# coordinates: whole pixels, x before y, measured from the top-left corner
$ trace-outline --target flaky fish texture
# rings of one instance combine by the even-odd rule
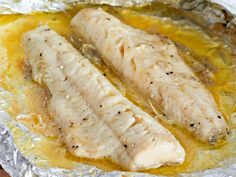
[[[219,139],[225,137],[229,131],[226,121],[218,109],[215,100],[211,94],[200,81],[179,55],[176,46],[166,37],[156,35],[152,35],[124,24],[118,19],[100,9],[87,8],[80,11],[71,21],[71,26],[75,36],[82,38],[87,42],[93,44],[102,56],[105,63],[126,82],[131,85],[141,93],[146,98],[159,110],[171,120],[176,125],[187,128],[191,132],[199,139],[204,142],[214,143]]]
[[[25,50],[26,58],[32,67],[32,71],[33,79],[40,84],[46,86],[51,93],[51,97],[49,109],[52,115],[61,128],[63,136],[70,152],[79,157],[92,158],[98,159],[105,158],[110,159],[125,169],[132,170],[140,170],[158,167],[167,164],[183,163],[185,156],[185,152],[180,144],[171,133],[146,113],[132,103],[119,92],[91,63],[73,48],[71,44],[55,32],[45,27],[39,27],[38,29],[26,33],[23,38],[23,46]]]

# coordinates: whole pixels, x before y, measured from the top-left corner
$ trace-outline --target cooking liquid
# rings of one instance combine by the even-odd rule
[[[113,14],[129,25],[133,26],[154,34],[165,35],[178,44],[180,54],[193,69],[202,81],[209,89],[213,95],[220,109],[226,118],[232,128],[232,133],[227,141],[223,141],[214,146],[201,143],[183,129],[163,122],[163,125],[171,131],[181,143],[184,147],[186,151],[186,161],[181,165],[170,167],[166,166],[156,169],[148,170],[144,172],[161,175],[174,175],[183,172],[189,172],[211,168],[218,167],[221,161],[231,157],[236,157],[236,131],[233,130],[236,126],[236,116],[232,116],[236,111],[236,74],[234,66],[236,58],[229,47],[218,39],[211,37],[198,27],[181,18],[179,19],[171,17],[182,17],[181,11],[173,9],[165,5],[161,5],[157,3],[151,6],[129,9],[113,8],[106,6],[102,6],[105,10]],[[45,24],[70,40],[71,39],[69,25],[71,18],[82,8],[87,7],[86,5],[82,5],[64,12],[50,14],[48,13],[40,13],[28,15],[0,15],[0,86],[11,93],[8,97],[0,95],[1,99],[7,99],[11,105],[6,108],[10,115],[18,121],[24,124],[33,132],[45,136],[43,140],[36,143],[30,150],[37,155],[47,161],[49,166],[72,169],[75,161],[92,165],[106,171],[123,170],[108,160],[98,160],[84,159],[72,156],[68,153],[61,137],[59,128],[54,122],[47,110],[47,101],[49,98],[49,92],[35,83],[31,80],[29,67],[25,61],[24,52],[21,43],[23,33],[33,29],[41,24]],[[106,73],[109,80],[120,89],[123,94],[148,113],[159,118],[154,112],[152,107],[131,88],[129,88],[123,83],[102,63],[93,62],[102,72]],[[16,143],[19,138],[16,131],[14,135]],[[39,159],[38,164],[44,165]]]

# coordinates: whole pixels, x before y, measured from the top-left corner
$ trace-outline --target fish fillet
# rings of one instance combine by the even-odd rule
[[[76,36],[85,40],[85,41],[94,45],[102,56],[105,63],[127,83],[136,89],[146,98],[150,100],[153,105],[165,115],[175,124],[186,128],[191,132],[199,139],[204,142],[214,143],[219,139],[225,137],[229,131],[224,117],[219,111],[212,95],[204,86],[189,67],[184,62],[177,52],[176,46],[166,37],[156,35],[152,35],[124,24],[116,18],[100,9],[87,8],[82,10],[72,19],[71,24],[72,29]]]
[[[90,62],[79,53],[62,37],[55,32],[45,27],[39,27],[38,29],[29,32],[24,35],[23,41],[26,57],[32,68],[32,74],[35,81],[42,85],[46,86],[52,95],[49,106],[49,109],[55,120],[61,128],[63,136],[70,152],[75,155],[80,157],[100,159],[101,158],[107,158],[128,170],[141,170],[151,168],[155,168],[167,164],[183,163],[185,156],[185,152],[180,144],[171,133],[146,113],[132,103],[121,94]]]

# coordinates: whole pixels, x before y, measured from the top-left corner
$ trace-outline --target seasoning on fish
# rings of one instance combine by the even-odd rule
[[[65,39],[49,28],[43,27],[39,28],[24,35],[23,44],[25,51],[26,57],[32,68],[33,79],[41,85],[47,87],[51,94],[49,106],[50,112],[60,127],[66,144],[70,152],[78,157],[93,158],[97,159],[108,158],[125,169],[132,170],[140,170],[152,168],[156,168],[163,165],[168,165],[182,163],[185,157],[185,152],[181,145],[170,132],[157,122],[150,116],[132,103],[119,92],[90,62],[73,48]]]
[[[87,8],[80,11],[71,21],[71,26],[75,36],[82,38],[87,42],[92,44],[96,47],[98,51],[103,57],[104,62],[127,83],[135,88],[157,108],[164,114],[168,116],[173,123],[179,126],[187,128],[191,132],[199,139],[204,142],[214,143],[218,140],[226,136],[229,131],[225,118],[220,112],[214,99],[211,94],[200,81],[179,55],[176,46],[166,37],[156,35],[152,35],[124,24],[118,19],[100,9]]]

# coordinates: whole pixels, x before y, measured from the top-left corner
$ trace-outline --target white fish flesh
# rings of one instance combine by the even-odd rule
[[[55,120],[62,129],[62,134],[70,152],[79,157],[92,158],[97,159],[106,158],[111,160],[125,169],[132,170],[140,170],[160,167],[158,166],[182,163],[185,157],[185,152],[180,144],[171,133],[146,113],[132,103],[119,92],[91,63],[73,48],[71,44],[55,32],[45,27],[39,27],[38,29],[29,32],[24,35],[23,44],[27,60],[32,67],[32,71],[33,79],[40,84],[47,87],[51,94],[49,109]]]
[[[171,120],[176,125],[187,128],[191,132],[199,139],[204,142],[214,143],[219,139],[225,137],[229,131],[226,121],[218,109],[215,100],[211,94],[200,81],[179,55],[175,45],[166,37],[156,35],[152,35],[124,24],[120,20],[100,9],[87,8],[80,11],[71,21],[71,26],[75,36],[82,38],[87,42],[94,45],[102,56],[105,63],[127,83],[136,89],[147,99],[151,101],[153,105]]]

